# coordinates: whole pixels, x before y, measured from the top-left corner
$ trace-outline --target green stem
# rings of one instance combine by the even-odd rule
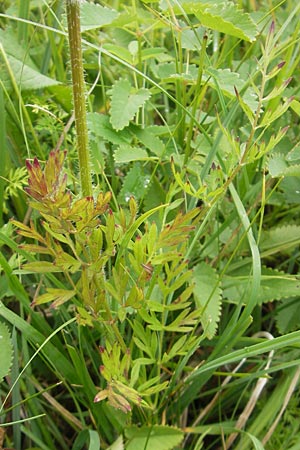
[[[66,0],[66,7],[68,27],[68,32],[70,52],[73,93],[74,109],[76,129],[79,165],[82,194],[85,196],[92,196],[92,186],[89,159],[88,140],[88,134],[86,116],[86,109],[85,88],[83,66],[81,42],[80,21],[80,0]]]
[[[3,200],[4,196],[4,187],[5,183],[4,181],[8,151],[6,147],[6,113],[5,109],[3,89],[2,84],[0,84],[0,116],[2,119],[0,122],[0,152],[2,163],[0,166],[0,197],[2,200],[0,203],[0,227],[2,227],[4,223],[3,220],[3,208],[4,204]]]
[[[203,72],[204,62],[206,52],[207,40],[207,35],[204,35],[202,45],[200,56],[198,71],[198,75],[196,85],[195,96],[192,103],[192,113],[190,117],[190,122],[186,142],[184,164],[187,164],[190,156],[191,150],[191,144],[193,133],[195,123],[196,119],[195,118],[197,109],[201,100],[201,89],[203,89],[201,85]]]

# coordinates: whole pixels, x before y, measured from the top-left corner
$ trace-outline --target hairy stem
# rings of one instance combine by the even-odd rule
[[[92,196],[92,186],[89,159],[88,140],[88,136],[86,116],[86,109],[85,88],[83,67],[81,43],[80,22],[80,0],[66,0],[66,7],[68,27],[68,34],[70,51],[73,95],[76,130],[79,165],[82,194],[85,196]]]

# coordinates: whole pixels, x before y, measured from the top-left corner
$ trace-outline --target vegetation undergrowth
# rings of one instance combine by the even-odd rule
[[[31,449],[147,450],[190,449],[296,449],[300,446],[299,403],[299,251],[300,157],[298,131],[300,111],[299,94],[299,7],[291,1],[141,0],[104,2],[5,0],[0,7],[0,134],[2,158],[0,184],[1,301],[0,306],[0,448]]]

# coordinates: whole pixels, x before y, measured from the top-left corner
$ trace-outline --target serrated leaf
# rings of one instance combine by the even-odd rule
[[[113,129],[112,125],[109,121],[109,117],[105,115],[96,113],[88,113],[87,116],[88,130],[91,135],[91,139],[96,140],[104,140],[117,145],[125,144],[129,144],[132,138],[130,133],[126,130],[121,131],[119,132]]]
[[[244,40],[252,42],[255,41],[256,36],[258,33],[257,27],[251,18],[249,14],[245,13],[241,10],[232,2],[224,2],[214,3],[213,5],[202,8],[194,2],[194,14],[200,21],[202,25],[218,31],[225,34],[231,35]],[[202,3],[207,3],[206,1]]]
[[[93,3],[83,2],[80,7],[81,21],[81,31],[85,31],[98,28],[107,25],[111,24],[119,15],[119,13],[111,8],[104,7],[100,5]]]
[[[260,305],[267,302],[300,295],[300,281],[297,276],[288,274],[284,272],[269,268],[263,267],[262,270],[261,284],[257,298],[257,303]],[[241,300],[246,298],[245,293],[247,293],[249,286],[249,271],[251,270],[244,267],[237,270],[230,276],[225,276],[223,280],[223,292],[225,297],[232,303],[239,303]]]
[[[173,11],[177,14],[193,14],[198,18],[202,25],[225,34],[231,35],[244,40],[252,42],[255,41],[256,36],[258,33],[257,27],[248,13],[244,12],[235,5],[232,1],[222,2],[215,0],[186,1],[180,1],[176,0],[172,1],[169,0],[160,2],[162,9],[167,9],[171,3]]]
[[[292,165],[286,168],[283,174],[281,174],[285,177],[300,177],[300,165],[298,164],[296,165]]]
[[[163,143],[154,133],[149,130],[145,128],[143,129],[140,127],[136,125],[132,124],[129,129],[135,139],[137,138],[144,146],[152,152],[159,157],[161,157],[165,151],[165,147]]]
[[[140,160],[148,160],[150,159],[147,153],[147,151],[139,147],[134,147],[130,145],[125,144],[121,145],[120,145],[118,149],[116,150],[114,154],[114,158],[116,163],[123,163],[135,161]]]
[[[128,125],[130,121],[134,118],[139,109],[150,97],[150,91],[146,89],[139,89],[132,92],[132,88],[130,82],[126,79],[119,79],[114,85],[112,89],[112,95],[110,112],[111,114],[110,121],[112,125],[115,130],[121,130]]]
[[[289,254],[293,251],[300,242],[300,226],[293,224],[289,224],[284,226],[276,227],[263,231],[261,236],[260,243],[260,250],[263,258],[264,257],[280,252],[283,252]]]
[[[140,428],[134,427],[130,427],[125,429],[125,435],[128,440],[128,442],[126,446],[126,450],[153,450],[151,449],[160,450],[172,450],[182,442],[183,438],[183,433],[180,429],[173,427],[155,425],[153,426],[147,426]]]
[[[220,317],[221,303],[221,290],[219,286],[219,280],[217,274],[213,268],[203,262],[194,267],[193,272],[192,281],[194,284],[194,297],[197,308],[202,309],[201,317],[201,321],[204,331],[208,338],[212,338],[215,334]]]
[[[4,377],[8,375],[12,363],[13,353],[13,347],[11,338],[9,330],[6,325],[2,322],[0,320],[0,362],[1,360],[0,367],[0,383],[1,383]]]
[[[299,161],[300,159],[300,144],[298,143],[286,156],[286,160],[289,161]]]

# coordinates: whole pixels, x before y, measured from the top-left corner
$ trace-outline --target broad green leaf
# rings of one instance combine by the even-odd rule
[[[124,447],[123,438],[121,434],[117,439],[111,446],[106,449],[108,450],[124,450]]]
[[[265,257],[279,252],[281,253],[290,254],[299,245],[300,241],[300,226],[293,224],[286,224],[288,225],[263,230],[260,241],[260,249],[262,257]]]
[[[275,177],[282,176],[286,169],[287,169],[288,165],[283,154],[275,153],[277,154],[272,155],[272,156],[269,161],[269,171],[272,177]]]
[[[288,274],[274,269],[263,267],[262,270],[261,284],[259,290],[257,298],[257,303],[261,305],[263,303],[290,297],[299,296],[300,290],[299,280],[297,276]],[[249,286],[249,276],[250,268],[241,267],[241,268],[235,271],[234,274],[224,276],[223,281],[223,292],[225,297],[232,303],[239,303],[242,298],[245,302],[247,298],[247,293]]]
[[[225,34],[231,35],[244,40],[252,42],[255,41],[258,31],[256,26],[249,14],[245,13],[241,10],[232,2],[215,2],[211,6],[201,7],[193,1],[194,5],[193,7],[195,16],[199,19],[202,25],[218,31]],[[204,4],[207,2],[204,0]]]
[[[7,327],[4,323],[0,321],[0,362],[1,360],[0,369],[0,383],[1,383],[4,377],[8,375],[12,362],[13,354],[13,348],[10,333]]]
[[[138,111],[141,106],[150,98],[150,90],[144,89],[132,90],[130,82],[126,79],[119,79],[114,85],[111,91],[112,95],[110,112],[111,114],[110,121],[114,129],[118,131],[129,125],[129,123],[134,117]]]
[[[189,50],[201,50],[203,38],[205,34],[205,30],[206,31],[204,27],[197,27],[199,28],[187,29],[182,29],[181,34],[181,42],[182,48],[185,48]]]
[[[166,192],[163,187],[159,180],[155,177],[154,177],[151,182],[149,188],[146,193],[144,202],[145,206],[145,210],[149,210],[157,206],[166,202]]]
[[[28,49],[23,49],[19,43],[13,31],[9,29],[3,30],[0,29],[0,44],[2,44],[5,55],[16,83],[22,90],[34,90],[61,84],[59,82],[42,74],[35,65],[28,55]],[[4,85],[8,90],[12,89],[11,79],[7,68],[1,55],[0,64],[0,78]]]
[[[125,177],[123,185],[121,190],[119,194],[119,200],[123,203],[127,203],[132,195],[136,200],[141,199],[144,195],[149,184],[150,180],[150,176],[144,173],[142,166],[138,163],[134,163],[133,167],[129,170]]]
[[[138,41],[136,40],[131,41],[128,45],[128,49],[133,58],[137,58],[136,57],[138,53],[139,48]]]
[[[23,64],[23,62],[18,60],[12,56],[8,56],[8,60],[10,65],[11,70],[18,85],[22,90],[22,91],[40,89],[60,84],[59,82],[46,76],[42,74],[37,70]],[[8,76],[5,72],[4,68],[0,66],[0,75],[5,86],[9,91],[12,87]]]
[[[128,128],[130,133],[131,131],[133,138],[137,139],[148,149],[153,153],[159,157],[161,157],[165,151],[165,147],[162,141],[150,130],[146,128],[142,128],[134,124],[130,124],[132,125]]]
[[[280,191],[275,192],[271,198],[271,203],[275,204],[281,207],[285,202],[288,204],[294,204],[299,205],[300,201],[299,178],[300,177],[286,177],[281,181],[280,186]]]
[[[170,57],[168,56],[170,55],[166,54],[166,49],[161,47],[150,47],[152,48],[148,48],[142,49],[141,53],[141,57],[142,61],[143,61],[147,60],[151,58],[162,59]]]
[[[300,160],[300,144],[297,144],[286,156],[286,160],[289,161],[295,161]]]
[[[100,450],[100,439],[99,434],[97,431],[93,430],[89,430],[89,445],[88,450]]]
[[[150,159],[146,150],[143,149],[138,147],[135,147],[125,144],[121,145],[117,149],[114,154],[114,158],[116,163],[123,163],[140,160],[148,160]]]
[[[271,156],[269,160],[269,166],[268,164],[269,171],[272,177],[299,177],[300,175],[300,165],[298,164],[293,164],[289,165],[286,156],[280,153],[276,153]]]
[[[129,50],[123,46],[110,43],[105,43],[103,46],[104,49],[110,53],[116,56],[126,62],[130,64],[132,63],[132,56]]]
[[[100,5],[93,3],[85,2],[81,4],[80,13],[81,11],[81,31],[85,31],[102,27],[102,26],[111,24],[115,18],[116,19],[118,17],[119,13],[111,8],[104,7]]]
[[[128,440],[128,442],[126,446],[126,450],[171,450],[180,445],[183,439],[184,434],[180,429],[173,427],[155,425],[153,426],[147,426],[140,428],[134,427],[130,427],[125,429],[125,435]]]
[[[157,76],[167,81],[171,81],[176,82],[176,80],[180,79],[186,83],[193,84],[197,81],[198,73],[198,67],[194,64],[188,64],[190,65],[184,64],[182,73],[177,71],[175,62],[167,62],[159,65],[157,69]]]
[[[213,338],[216,332],[218,321],[219,323],[221,308],[221,291],[217,274],[213,268],[203,262],[194,267],[193,272],[192,281],[194,284],[194,297],[197,308],[202,309],[201,317],[201,321],[204,331],[208,338]]]
[[[87,113],[87,120],[89,132],[92,140],[102,140],[110,142],[117,145],[125,144],[129,144],[131,141],[131,135],[127,130],[119,131],[119,132],[113,129],[109,121],[109,117],[101,114],[95,113]]]
[[[194,14],[200,21],[201,25],[218,31],[225,34],[231,35],[244,40],[252,42],[254,41],[258,33],[257,27],[248,13],[243,12],[240,8],[231,1],[218,2],[217,0],[201,0],[196,2],[194,1],[175,0],[171,1],[164,0],[160,2],[162,9],[167,9],[171,3],[173,11],[177,14]]]
[[[228,69],[217,69],[212,67],[208,67],[204,72],[203,76],[203,80],[207,82],[208,85],[215,89],[217,84],[224,94],[232,98],[236,98],[235,87],[239,93],[240,92],[243,91],[247,83],[241,78],[239,74]],[[253,89],[248,87],[245,93],[242,94],[242,100],[251,110],[253,113],[257,108],[258,101],[256,93]]]
[[[277,327],[280,333],[283,334],[295,331],[300,328],[300,315],[299,300],[297,297],[285,299],[278,304],[276,312],[276,321]]]

